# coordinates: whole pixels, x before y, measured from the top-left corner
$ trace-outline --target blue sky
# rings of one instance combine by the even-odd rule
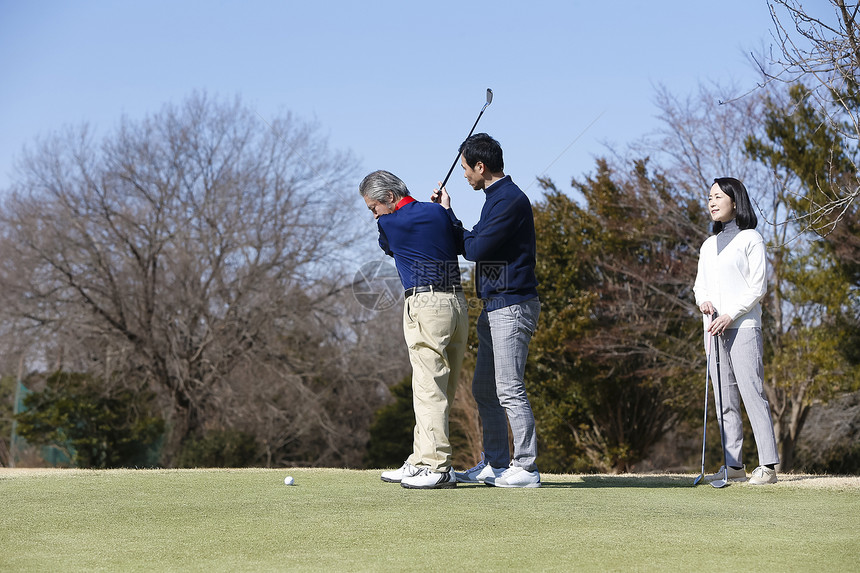
[[[13,161],[25,144],[66,125],[87,122],[102,132],[111,129],[123,114],[136,119],[200,90],[229,99],[237,95],[265,119],[285,110],[318,123],[334,148],[351,150],[364,166],[357,179],[373,169],[387,169],[400,176],[419,199],[425,199],[453,162],[458,147],[480,111],[488,86],[496,95],[477,128],[498,138],[505,150],[506,170],[534,201],[542,196],[534,177],[545,173],[567,190],[571,179],[592,171],[595,157],[606,154],[606,143],[621,146],[655,129],[654,87],[661,83],[680,96],[695,91],[701,81],[752,88],[757,77],[746,55],[770,43],[770,17],[765,0],[728,0],[713,4],[688,0],[515,2],[383,2],[165,1],[0,1],[0,191],[10,185]],[[477,221],[483,196],[467,186],[458,167],[448,183],[455,209],[468,227]]]

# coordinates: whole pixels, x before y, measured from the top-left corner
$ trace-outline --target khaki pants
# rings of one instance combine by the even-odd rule
[[[413,438],[413,451],[406,462],[419,467],[429,467],[431,471],[445,471],[451,468],[452,449],[449,436],[449,412],[453,403],[468,336],[468,308],[463,293],[428,292],[407,297],[404,305],[403,328],[413,372],[412,381],[414,414],[416,421]]]

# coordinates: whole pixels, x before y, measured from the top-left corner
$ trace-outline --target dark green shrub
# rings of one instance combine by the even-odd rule
[[[258,458],[259,448],[254,436],[238,430],[226,429],[222,430],[209,431],[203,436],[187,440],[183,446],[177,461],[177,467],[191,468],[196,467],[244,467],[253,466]]]
[[[412,447],[415,422],[412,397],[411,377],[406,377],[399,383],[389,388],[395,401],[377,410],[370,428],[370,438],[365,459],[365,468],[376,468],[399,467],[410,454]]]
[[[84,468],[154,467],[157,456],[153,454],[163,436],[165,425],[161,418],[153,414],[155,398],[153,394],[146,392],[135,393],[127,389],[107,390],[101,382],[86,374],[58,372],[47,378],[45,390],[30,393],[24,400],[25,410],[17,415],[17,433],[33,445],[56,448],[67,455],[74,465]]]

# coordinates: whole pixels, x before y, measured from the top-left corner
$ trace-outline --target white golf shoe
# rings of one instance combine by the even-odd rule
[[[726,479],[727,482],[742,482],[747,481],[747,478],[745,470],[745,466],[740,469],[734,469],[729,466],[727,474],[725,472],[725,466],[721,466],[717,472],[713,474],[705,476],[704,481],[706,484],[718,480]]]
[[[777,477],[776,470],[768,468],[765,466],[759,466],[752,472],[749,484],[755,485],[774,484],[778,482]]]
[[[499,476],[504,472],[504,468],[494,468],[486,463],[483,452],[482,451],[480,462],[475,466],[463,472],[455,472],[457,481],[463,483],[484,483],[487,478],[495,478]]]
[[[421,467],[416,474],[408,476],[404,476],[401,481],[401,486],[408,489],[431,489],[452,488],[457,485],[457,479],[453,471],[449,469],[443,472],[436,472],[431,470],[427,467]]]
[[[405,462],[399,469],[382,472],[381,477],[382,481],[390,483],[400,483],[404,477],[413,476],[419,472],[419,468],[408,463],[409,462]]]
[[[498,477],[485,479],[485,485],[491,485],[496,487],[511,488],[534,488],[541,487],[540,475],[537,470],[529,471],[521,467],[511,465]]]

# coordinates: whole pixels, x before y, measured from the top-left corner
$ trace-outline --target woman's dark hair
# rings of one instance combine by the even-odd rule
[[[757,218],[750,201],[748,193],[742,182],[734,178],[726,177],[714,179],[714,183],[718,185],[723,192],[731,198],[735,205],[736,212],[735,219],[740,230],[751,229],[755,229],[757,225]],[[714,222],[713,227],[714,234],[721,232],[724,225],[720,222]]]
[[[474,169],[475,165],[479,162],[483,163],[490,173],[495,173],[502,172],[504,168],[503,153],[500,144],[494,139],[486,133],[478,133],[465,140],[460,146],[459,151],[463,156],[468,166]]]

